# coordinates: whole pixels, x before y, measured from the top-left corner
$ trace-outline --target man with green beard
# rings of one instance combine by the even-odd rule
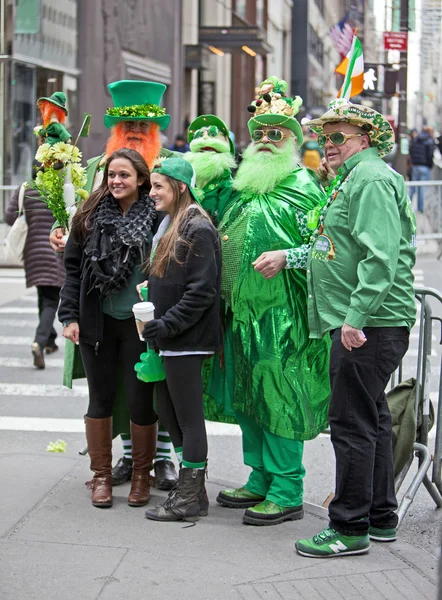
[[[310,238],[306,215],[323,201],[323,194],[310,173],[299,165],[298,149],[303,139],[300,125],[294,117],[302,101],[284,96],[286,83],[273,78],[259,89],[257,102],[248,108],[255,111],[248,124],[252,142],[246,150],[232,186],[237,193],[235,201],[225,214],[219,227],[223,248],[223,270],[222,293],[228,307],[226,334],[231,342],[233,351],[233,373],[225,368],[225,376],[230,380],[227,388],[232,389],[231,407],[242,430],[244,463],[252,468],[248,481],[242,488],[221,490],[216,501],[223,506],[246,509],[243,522],[255,525],[271,525],[303,518],[303,479],[305,472],[302,462],[304,440],[312,439],[327,427],[327,415],[330,389],[328,380],[329,340],[310,340],[308,328],[306,270],[294,268],[297,263],[294,250]]]
[[[236,166],[234,145],[229,135],[228,129],[223,121],[214,115],[200,115],[191,123],[188,130],[188,139],[190,146],[190,151],[183,156],[194,168],[196,175],[196,186],[204,192],[202,203],[204,208],[212,217],[216,225],[220,222],[232,199],[232,181],[231,172]]]

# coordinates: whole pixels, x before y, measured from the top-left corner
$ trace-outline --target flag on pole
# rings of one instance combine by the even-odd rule
[[[354,35],[350,50],[347,55],[334,71],[345,76],[343,85],[339,91],[338,96],[348,100],[348,99],[361,93],[364,88],[364,65],[362,45],[356,35]]]
[[[329,34],[335,47],[340,54],[342,58],[346,56],[351,47],[353,38],[354,31],[348,21],[348,15],[346,15],[335,25],[330,29]]]
[[[90,132],[91,115],[87,113],[84,113],[84,117],[80,130],[79,134],[78,134],[74,145],[77,145],[80,136],[81,137],[88,137]]]

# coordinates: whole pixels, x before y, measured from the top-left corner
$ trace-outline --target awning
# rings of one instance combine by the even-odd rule
[[[199,27],[199,43],[208,47],[212,46],[224,52],[228,53],[241,52],[245,47],[260,55],[265,55],[273,51],[273,48],[266,42],[266,32],[256,26],[235,26],[231,27]]]

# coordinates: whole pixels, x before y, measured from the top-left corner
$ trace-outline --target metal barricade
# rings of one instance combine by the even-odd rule
[[[17,189],[17,185],[0,185],[0,223],[4,222],[4,217],[6,208],[8,205],[13,192]]]
[[[439,370],[437,408],[435,422],[436,432],[434,452],[432,455],[429,446],[429,427],[431,392],[430,387],[433,326],[438,322],[440,330],[439,344],[442,344],[442,317],[433,315],[429,297],[434,298],[438,303],[438,308],[442,308],[442,294],[437,290],[430,288],[415,287],[415,296],[420,305],[419,328],[416,372],[415,405],[416,425],[418,420],[419,410],[421,404],[421,424],[414,445],[414,451],[407,463],[396,478],[396,492],[399,491],[417,456],[418,462],[418,468],[401,501],[398,509],[399,525],[401,524],[409,507],[412,503],[422,482],[437,506],[442,509],[442,482],[441,478],[442,458],[442,406],[441,397],[442,375],[442,361],[438,364]],[[402,367],[398,371],[398,382],[402,381]],[[433,466],[430,481],[429,473],[432,464]],[[396,377],[392,377],[392,385],[394,385]]]
[[[437,244],[436,251],[439,259],[442,255],[442,180],[431,180],[429,181],[406,181],[407,190],[416,214],[417,238],[417,243],[434,240],[433,245]],[[420,193],[422,195],[423,209],[422,213],[418,209],[418,202]]]

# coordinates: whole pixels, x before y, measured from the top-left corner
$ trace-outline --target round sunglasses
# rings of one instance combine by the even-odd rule
[[[212,125],[208,127],[204,127],[195,131],[193,135],[193,139],[203,138],[205,132],[210,137],[215,137],[220,133],[222,133],[217,126],[213,125]]]
[[[266,137],[271,142],[280,142],[286,135],[280,129],[274,128],[276,129],[270,129],[266,131],[259,129],[254,130],[251,135],[252,141],[257,142],[261,141]]]
[[[359,136],[366,135],[368,134],[361,133],[347,134],[340,132],[333,132],[329,134],[323,134],[318,136],[317,141],[318,145],[322,148],[325,146],[328,140],[334,145],[339,146],[345,144],[347,140]]]

